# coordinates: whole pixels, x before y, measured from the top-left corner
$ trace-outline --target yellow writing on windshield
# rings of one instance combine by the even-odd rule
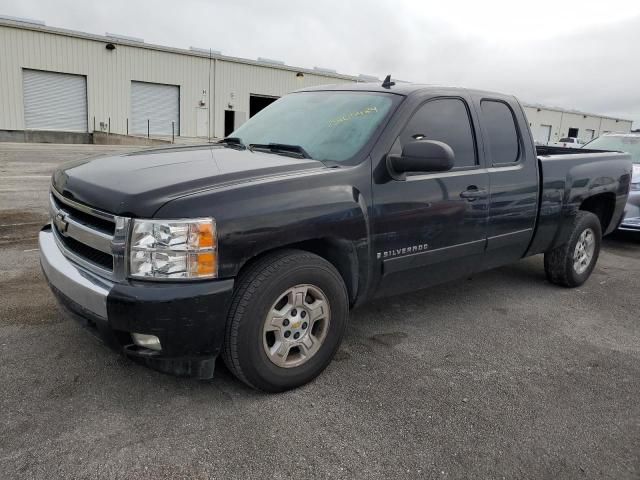
[[[369,115],[373,114],[378,112],[377,107],[373,106],[369,106],[362,110],[345,114],[330,120],[329,122],[329,126],[333,127],[352,120],[352,119]]]

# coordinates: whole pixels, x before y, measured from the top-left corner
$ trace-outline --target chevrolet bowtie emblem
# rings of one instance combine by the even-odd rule
[[[61,213],[57,213],[53,220],[59,233],[66,236],[67,229],[69,224],[66,220],[65,215]]]

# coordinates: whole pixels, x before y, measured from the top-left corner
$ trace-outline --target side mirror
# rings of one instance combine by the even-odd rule
[[[387,155],[387,167],[392,177],[397,180],[405,180],[407,172],[441,172],[451,170],[454,165],[455,156],[451,147],[445,143],[439,141],[429,140],[417,140],[407,144],[403,147],[401,155],[391,154]]]

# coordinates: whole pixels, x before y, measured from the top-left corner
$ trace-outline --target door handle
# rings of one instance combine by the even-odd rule
[[[476,185],[471,185],[464,191],[460,193],[460,197],[469,201],[474,201],[478,199],[487,198],[487,189],[479,189]]]

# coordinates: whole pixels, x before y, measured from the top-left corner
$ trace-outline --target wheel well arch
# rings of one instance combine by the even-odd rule
[[[334,266],[341,276],[347,289],[349,300],[351,307],[355,302],[358,294],[359,280],[359,264],[355,247],[351,241],[328,237],[323,238],[317,238],[279,246],[274,248],[263,251],[247,260],[240,268],[238,274],[239,275],[257,261],[265,256],[281,250],[293,249],[306,251],[317,255],[326,260]]]
[[[611,192],[606,192],[604,193],[597,194],[587,198],[581,203],[579,210],[586,211],[593,213],[599,218],[603,235],[608,229],[612,219],[615,208],[616,200],[615,194]]]

